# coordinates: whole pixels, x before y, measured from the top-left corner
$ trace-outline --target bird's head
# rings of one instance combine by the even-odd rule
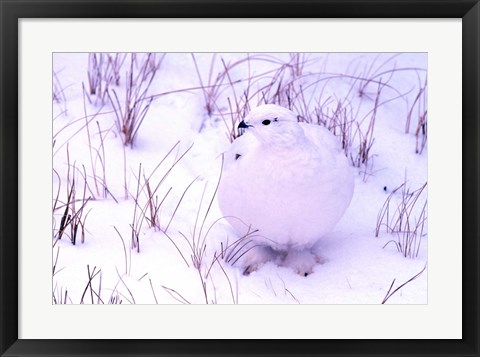
[[[238,124],[238,129],[242,129],[249,133],[253,134],[257,138],[260,143],[265,144],[279,146],[291,145],[295,144],[298,140],[302,140],[304,137],[303,131],[299,125],[296,114],[288,109],[274,104],[265,104],[257,107],[251,110],[247,116]]]

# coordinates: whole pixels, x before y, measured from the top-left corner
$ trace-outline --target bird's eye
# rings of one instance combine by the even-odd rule
[[[262,123],[264,125],[269,125],[271,122],[271,120],[270,120],[266,119],[268,120],[263,120]]]

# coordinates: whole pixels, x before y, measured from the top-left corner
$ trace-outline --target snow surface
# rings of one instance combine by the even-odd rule
[[[267,54],[195,54],[198,72],[191,53],[166,54],[148,92],[154,98],[132,146],[124,146],[111,103],[88,94],[88,71],[89,55],[85,53],[56,53],[53,57],[54,89],[61,99],[53,101],[53,202],[59,196],[53,216],[53,238],[52,261],[55,267],[52,282],[53,302],[80,303],[98,303],[175,304],[179,303],[264,304],[381,304],[393,282],[392,290],[411,279],[425,267],[428,258],[426,227],[416,258],[404,257],[397,249],[398,235],[381,229],[379,237],[375,237],[378,214],[390,194],[406,180],[412,192],[427,182],[427,145],[420,154],[415,152],[419,106],[415,101],[426,78],[427,55],[418,53],[386,54],[365,53]],[[350,207],[332,232],[319,240],[314,248],[323,259],[308,277],[299,276],[291,269],[269,263],[245,277],[241,269],[228,263],[221,250],[238,238],[221,214],[214,196],[221,169],[221,154],[231,145],[228,136],[232,124],[229,106],[247,92],[251,108],[262,102],[265,92],[254,93],[274,80],[280,66],[285,66],[282,82],[295,77],[295,89],[304,88],[309,109],[321,102],[324,113],[331,115],[340,101],[360,124],[363,133],[368,126],[376,100],[378,82],[387,83],[379,97],[369,164],[355,168],[355,191]],[[90,198],[84,207],[85,237],[83,244],[78,233],[75,246],[71,243],[69,227],[58,241],[56,240],[74,171],[75,175],[76,199],[82,199],[84,190],[84,171],[87,177],[86,198]],[[387,304],[427,304],[427,269],[419,277],[402,287],[387,300]],[[146,189],[141,188],[147,177],[161,204],[158,215],[160,228],[150,228],[147,219],[138,220],[147,203]],[[208,115],[198,73],[205,87],[232,63],[228,78],[224,77],[212,116]],[[126,54],[126,60],[121,68],[119,85],[110,84],[110,93],[116,92],[121,104],[125,96],[126,73],[130,70],[130,54]],[[131,240],[134,215],[139,223],[139,249],[132,249]],[[98,179],[104,177],[109,193],[96,192],[93,170]],[[411,214],[411,220],[420,219],[419,209],[426,201],[426,189]],[[202,262],[197,270],[192,258],[199,246]],[[409,133],[405,133],[405,123],[411,107],[414,107]],[[398,191],[392,197],[391,216],[401,199]],[[295,72],[294,59],[306,60],[300,74]],[[374,78],[361,93],[359,78]],[[136,63],[141,63],[146,55],[138,54]],[[140,192],[135,205],[140,170]],[[358,151],[358,142],[353,142],[352,153]],[[74,206],[79,209],[83,203],[77,201]]]

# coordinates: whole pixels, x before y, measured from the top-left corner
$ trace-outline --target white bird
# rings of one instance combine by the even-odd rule
[[[240,237],[247,235],[254,245],[246,246],[242,261],[245,275],[255,271],[265,262],[273,261],[282,266],[292,267],[297,273],[306,276],[313,272],[313,267],[321,260],[311,249],[317,241],[331,231],[343,215],[350,203],[354,188],[354,180],[350,165],[334,135],[325,128],[318,125],[299,123],[295,113],[277,105],[269,104],[254,108],[238,126],[245,129],[245,134],[236,139],[224,155],[224,166],[218,190],[218,203],[222,213]],[[248,236],[253,230],[257,233]]]

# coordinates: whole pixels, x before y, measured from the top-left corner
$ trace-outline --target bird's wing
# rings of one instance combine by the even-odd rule
[[[341,142],[339,138],[335,137],[335,135],[323,126],[311,124],[303,123],[299,123],[303,130],[305,135],[310,142],[316,146],[324,150],[328,148],[329,149],[335,152],[341,152]]]

